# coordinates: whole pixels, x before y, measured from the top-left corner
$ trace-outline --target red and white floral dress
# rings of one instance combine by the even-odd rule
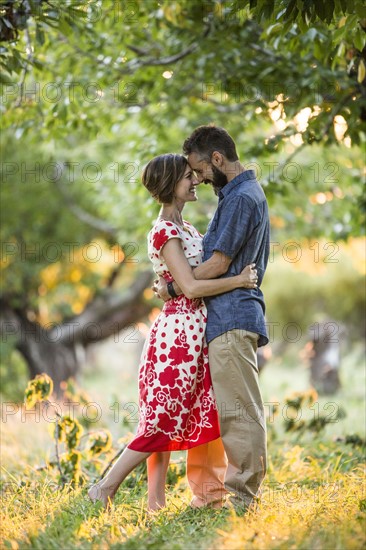
[[[206,308],[202,299],[189,299],[181,295],[167,302],[151,328],[142,353],[139,372],[139,401],[140,417],[136,436],[128,446],[132,450],[143,452],[171,451],[188,449],[213,440],[220,437],[218,415],[211,380],[208,361],[208,349],[205,338],[206,318]],[[202,237],[192,225],[184,220],[184,229],[171,222],[162,220],[157,222],[148,235],[148,253],[156,273],[168,280],[173,279],[160,253],[164,244],[171,238],[181,239],[184,252],[191,266],[196,266],[201,263],[202,249]]]

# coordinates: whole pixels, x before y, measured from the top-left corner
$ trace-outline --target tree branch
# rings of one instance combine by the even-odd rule
[[[220,102],[212,98],[208,97],[206,101],[215,105],[218,112],[227,113],[231,113],[239,111],[243,108],[248,105],[253,105],[253,101],[251,100],[246,101],[234,104],[224,105]]]
[[[353,96],[356,92],[356,90],[352,90],[352,91],[342,98],[340,102],[336,105],[335,105],[330,114],[329,117],[328,121],[321,134],[319,138],[316,138],[316,141],[319,142],[324,138],[329,131],[334,121],[335,117],[348,102]]]
[[[354,95],[355,90],[353,90],[342,98],[338,104],[333,108],[330,114],[326,125],[318,138],[315,139],[316,142],[321,142],[328,133],[334,121],[335,117]],[[300,145],[287,157],[283,163],[280,163],[274,172],[274,175],[283,170],[284,166],[285,166],[307,146],[309,145],[309,142],[303,141],[304,142]]]
[[[153,272],[149,270],[141,273],[134,283],[125,293],[121,294],[108,288],[104,290],[99,294],[87,305],[82,313],[75,317],[66,321],[52,330],[49,336],[51,340],[57,335],[57,342],[67,344],[80,342],[85,346],[92,342],[100,341],[118,332],[123,328],[137,321],[151,310],[151,305],[141,302],[141,296],[144,290],[151,284],[153,277]],[[95,334],[91,334],[92,330],[86,330],[88,327],[95,328]]]
[[[124,259],[120,262],[119,262],[116,268],[112,270],[107,280],[106,285],[107,288],[111,288],[121,271],[125,264],[125,259]]]
[[[273,51],[266,49],[259,45],[254,43],[250,43],[249,45],[251,49],[262,54],[265,58],[270,59],[272,60],[270,61],[283,61],[284,57],[273,53]]]
[[[118,229],[107,222],[96,217],[87,212],[77,204],[75,202],[71,195],[66,191],[64,185],[58,180],[60,179],[55,178],[55,183],[58,190],[64,199],[64,200],[68,207],[77,218],[84,223],[92,227],[97,230],[109,235],[115,240],[117,240],[116,234],[117,236]]]
[[[191,44],[191,45],[181,52],[177,54],[165,57],[159,58],[149,58],[145,60],[140,61],[141,66],[161,66],[173,64],[179,60],[184,58],[196,50],[199,44],[195,42]],[[127,44],[127,48],[131,49],[133,52],[137,50]],[[144,55],[142,50],[140,50],[139,55]]]
[[[62,488],[64,487],[66,482],[66,478],[62,470],[59,453],[59,444],[58,446],[60,428],[59,425],[59,420],[61,419],[61,415],[58,412],[53,404],[48,399],[44,402],[52,405],[57,418],[55,422],[55,432],[54,436],[55,446],[55,453],[57,466],[60,474],[61,489]]]
[[[174,63],[184,58],[189,55],[198,48],[199,42],[195,41],[183,51],[177,54],[160,58],[149,58],[145,60],[140,60],[141,66],[160,66],[169,65]],[[133,45],[127,44],[127,48],[136,53],[141,57],[147,55],[148,51],[137,47]],[[211,30],[211,26],[207,24],[205,30],[202,36],[203,39],[207,37]],[[136,65],[137,60],[131,60]],[[138,68],[136,66],[135,65],[134,69]]]
[[[32,46],[28,27],[27,25],[25,29],[26,47],[26,54],[28,63],[26,63],[23,69],[23,73],[21,78],[19,90],[19,96],[14,106],[15,108],[20,107],[23,102],[24,94],[24,89],[26,77],[28,73],[29,68],[29,64],[33,63]]]

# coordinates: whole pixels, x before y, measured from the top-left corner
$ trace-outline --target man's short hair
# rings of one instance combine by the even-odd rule
[[[188,155],[191,153],[196,153],[205,158],[205,160],[210,161],[214,151],[217,151],[224,155],[231,162],[238,160],[235,143],[226,130],[211,124],[197,127],[190,136],[184,141],[183,148],[184,155]]]

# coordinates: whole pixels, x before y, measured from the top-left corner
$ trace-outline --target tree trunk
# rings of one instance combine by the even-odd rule
[[[37,374],[46,373],[53,379],[55,391],[59,396],[61,392],[60,387],[61,382],[66,380],[71,377],[76,377],[83,363],[82,359],[85,354],[84,348],[77,342],[73,345],[69,345],[56,341],[55,342],[49,341],[49,334],[38,325],[32,322],[32,327],[25,328],[25,323],[22,322],[21,335],[28,334],[25,340],[18,342],[17,348],[24,358],[27,364],[31,378],[34,378]],[[30,333],[37,334],[37,337],[30,337]]]
[[[309,347],[309,353],[311,377],[311,383],[319,393],[330,395],[334,394],[341,387],[339,375],[340,359],[339,325],[335,322],[329,322],[325,323],[314,324],[314,335]]]
[[[121,294],[109,288],[99,294],[85,309],[81,314],[49,329],[44,329],[39,323],[28,319],[26,311],[13,308],[8,303],[2,302],[1,329],[3,341],[12,338],[16,339],[16,347],[24,358],[27,364],[31,378],[43,372],[48,374],[53,380],[56,394],[61,395],[61,382],[77,375],[85,362],[85,352],[88,345],[105,339],[126,327],[138,321],[150,312],[152,306],[143,301],[142,294],[152,279],[152,272],[143,272],[125,294]]]

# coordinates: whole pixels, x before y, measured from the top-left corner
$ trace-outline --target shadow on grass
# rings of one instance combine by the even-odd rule
[[[144,526],[136,533],[124,541],[112,543],[109,547],[112,550],[139,550],[143,549],[156,550],[193,550],[216,548],[215,539],[218,537],[217,530],[227,530],[230,524],[231,512],[226,509],[220,510],[204,509],[206,508],[194,509],[188,506],[175,511],[172,508],[160,511],[155,517],[148,518]]]
[[[177,501],[177,494],[174,488],[170,494],[172,501],[168,507],[154,514],[149,514],[146,510],[146,488],[141,486],[133,488],[125,487],[117,497],[111,512],[104,512],[101,503],[95,505],[87,498],[87,487],[62,495],[60,502],[50,499],[48,516],[43,529],[32,527],[30,520],[24,522],[27,540],[16,540],[19,549],[56,550],[62,548],[66,550],[80,549],[85,550],[93,550],[110,548],[114,550],[123,549],[175,550],[206,549],[215,547],[215,539],[219,536],[216,530],[228,530],[231,514],[230,510],[193,509]],[[37,514],[36,509],[31,512]],[[9,548],[13,547],[10,543]]]
[[[65,550],[70,550],[74,548],[90,548],[89,544],[84,545],[78,543],[77,536],[78,531],[83,522],[90,517],[90,506],[87,502],[84,494],[78,494],[76,497],[72,490],[69,494],[68,503],[62,502],[59,506],[54,501],[50,503],[50,510],[46,527],[41,532],[40,530],[34,531],[28,520],[26,526],[28,542],[22,541],[17,541],[20,549],[58,550],[62,548]],[[94,515],[99,514],[95,510]]]

